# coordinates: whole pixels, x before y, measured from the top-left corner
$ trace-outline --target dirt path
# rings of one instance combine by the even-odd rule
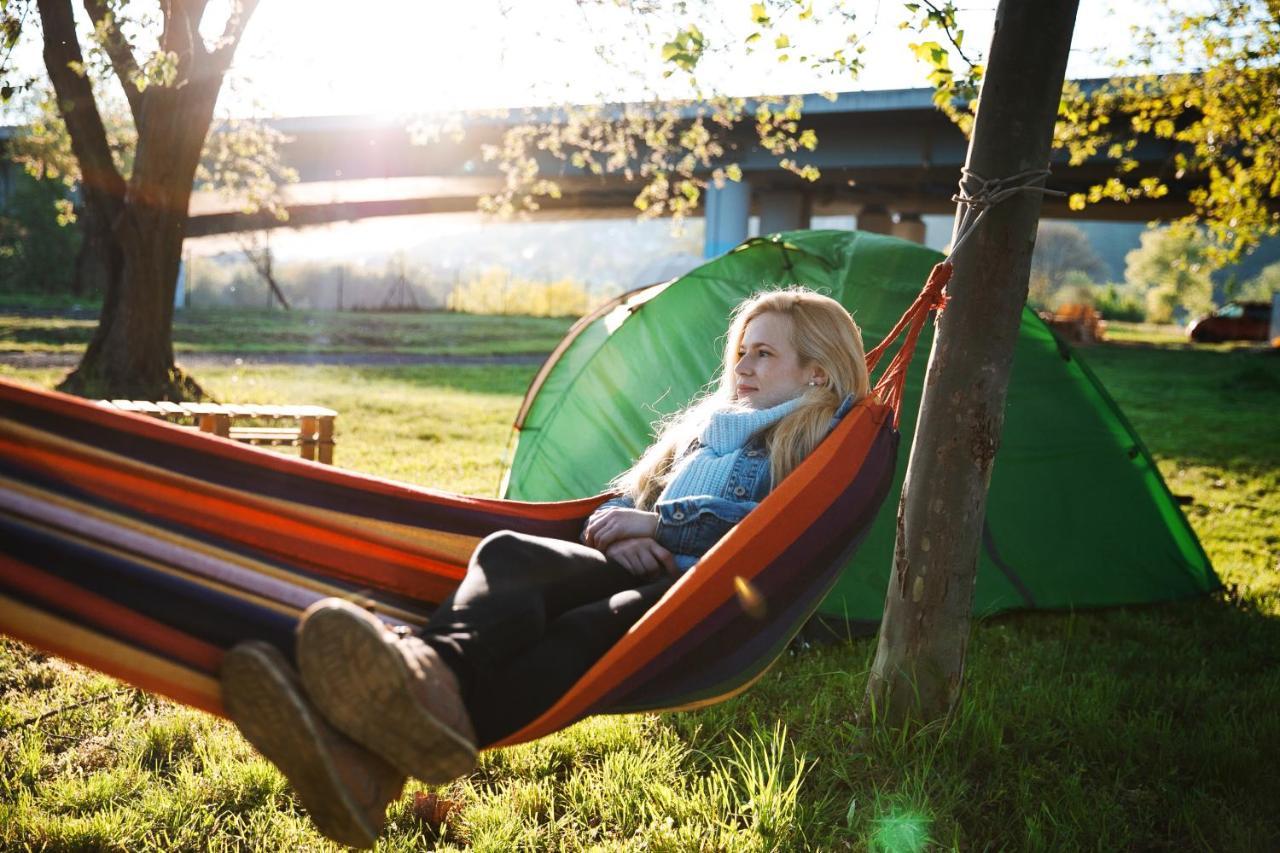
[[[540,365],[546,358],[546,354],[522,354],[469,356],[398,353],[330,353],[261,352],[249,354],[223,353],[198,353],[178,354],[177,361],[187,369],[241,365],[294,365],[305,366],[326,365],[383,367],[390,366],[441,365]],[[71,368],[78,364],[81,353],[65,353],[0,351],[0,363],[23,369]]]

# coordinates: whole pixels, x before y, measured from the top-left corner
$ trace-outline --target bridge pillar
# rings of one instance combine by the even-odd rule
[[[891,233],[893,225],[891,214],[883,207],[878,205],[866,205],[859,211],[857,218],[857,230],[880,234],[887,234]]]
[[[760,223],[759,231],[761,235],[784,231],[810,228],[812,203],[807,193],[794,190],[775,190],[758,192]]]
[[[726,181],[723,187],[718,188],[713,184],[707,187],[704,208],[705,216],[704,258],[717,257],[747,239],[751,196],[750,184],[745,179],[737,182]]]
[[[891,235],[923,245],[926,237],[926,227],[919,213],[899,213],[897,221],[892,224]]]

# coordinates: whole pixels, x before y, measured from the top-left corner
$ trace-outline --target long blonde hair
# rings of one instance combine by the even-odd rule
[[[806,388],[800,406],[769,428],[765,437],[773,485],[780,483],[824,438],[831,418],[847,395],[859,400],[869,395],[869,381],[861,332],[849,314],[836,300],[799,285],[786,288],[757,293],[734,308],[726,338],[722,366],[713,388],[659,424],[657,438],[632,467],[614,479],[611,487],[632,498],[638,508],[650,511],[669,480],[674,460],[699,436],[713,411],[732,406],[735,398],[735,369],[748,322],[766,313],[775,312],[791,318],[791,342],[804,369],[816,365],[826,372],[826,383]]]

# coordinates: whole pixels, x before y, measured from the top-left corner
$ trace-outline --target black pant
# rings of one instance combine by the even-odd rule
[[[480,745],[490,744],[523,727],[549,708],[661,597],[674,580],[667,576],[649,582],[635,577],[598,551],[575,543],[503,531],[487,537],[476,549],[460,587],[437,609],[422,632],[422,639],[435,649],[457,675]]]

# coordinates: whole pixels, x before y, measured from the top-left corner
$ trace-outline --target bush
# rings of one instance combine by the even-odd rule
[[[550,282],[540,282],[514,277],[501,268],[490,268],[479,277],[456,287],[449,295],[447,305],[449,310],[465,313],[556,317],[579,316],[585,315],[598,300],[591,295],[584,284],[568,278]]]
[[[1245,282],[1235,291],[1234,298],[1241,301],[1270,301],[1273,294],[1280,292],[1280,260],[1263,268],[1256,277]]]
[[[1130,322],[1144,322],[1147,316],[1145,299],[1140,288],[1113,283],[1108,283],[1094,291],[1094,306],[1105,319]]]
[[[1126,254],[1125,281],[1132,286],[1139,287],[1145,292],[1146,318],[1151,322],[1166,323],[1205,313],[1213,308],[1212,268],[1206,255],[1208,242],[1203,233],[1194,228],[1170,227],[1147,230],[1141,236],[1141,247]]]
[[[79,251],[80,234],[77,228],[60,220],[55,204],[67,199],[66,187],[54,180],[37,180],[15,169],[14,186],[7,207],[0,211],[0,290],[11,292],[48,294],[71,291],[74,260]]]

